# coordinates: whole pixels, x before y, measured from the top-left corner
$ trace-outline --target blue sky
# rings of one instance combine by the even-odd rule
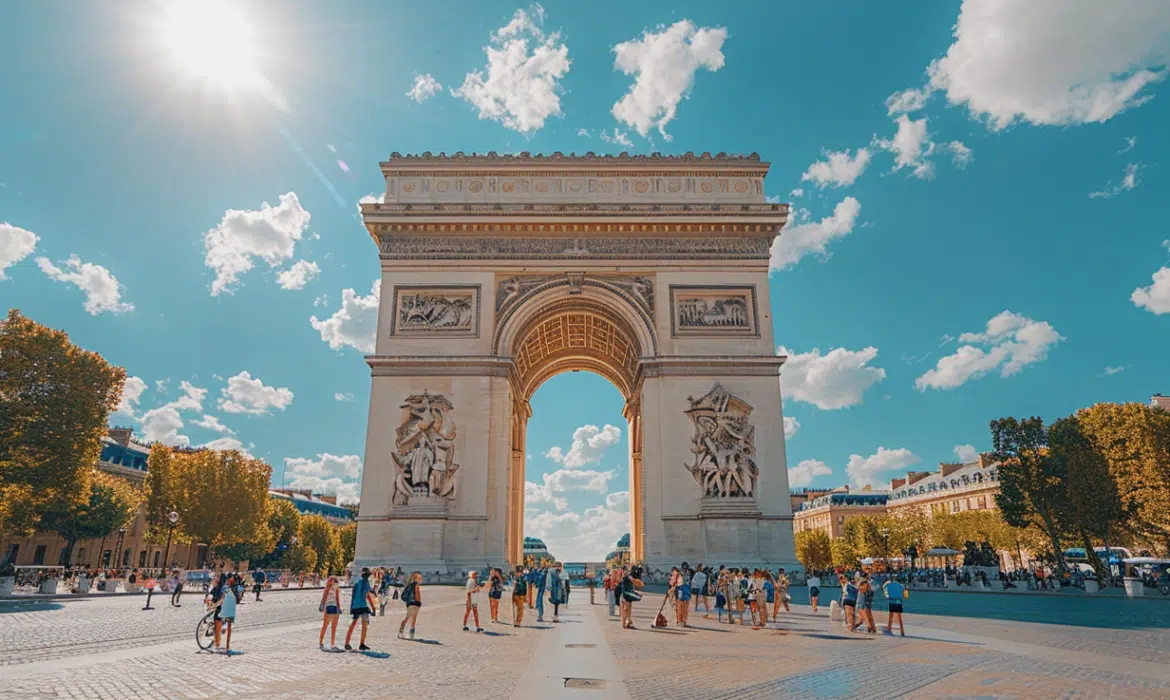
[[[791,357],[784,374],[789,466],[794,485],[880,484],[914,464],[920,468],[989,446],[988,420],[1005,415],[1060,416],[1097,401],[1141,401],[1170,388],[1165,359],[1170,333],[1170,230],[1159,208],[1170,188],[1169,4],[1115,0],[1103,22],[1097,2],[1064,0],[873,3],[576,3],[291,1],[255,0],[227,13],[174,9],[166,2],[0,3],[0,300],[126,367],[133,391],[113,420],[168,442],[243,446],[274,464],[276,479],[357,496],[370,383],[362,355],[371,342],[377,255],[357,216],[356,202],[381,188],[378,161],[392,151],[758,152],[773,164],[766,192],[793,205],[795,219],[774,249],[772,283],[776,341]],[[529,533],[544,536],[555,553],[572,559],[602,555],[626,528],[628,473],[620,395],[600,377],[575,373],[553,379],[536,394],[528,441]]]

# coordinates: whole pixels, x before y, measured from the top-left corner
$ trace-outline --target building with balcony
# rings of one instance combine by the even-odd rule
[[[913,471],[907,473],[906,477],[893,479],[890,485],[888,511],[893,512],[903,509],[917,507],[927,514],[940,512],[957,513],[973,510],[995,509],[999,486],[997,466],[988,454],[981,454],[976,461],[964,463],[941,463],[937,472]]]
[[[844,525],[849,519],[860,516],[881,515],[885,513],[889,496],[888,492],[871,490],[867,488],[854,492],[846,486],[827,493],[824,493],[802,503],[794,513],[793,522],[794,532],[798,533],[810,530],[822,530],[832,539],[840,537],[844,534]]]
[[[292,503],[302,515],[320,515],[332,524],[341,526],[346,525],[354,521],[354,513],[351,509],[337,504],[335,495],[313,494],[310,490],[282,488],[269,489],[269,497],[288,501]]]

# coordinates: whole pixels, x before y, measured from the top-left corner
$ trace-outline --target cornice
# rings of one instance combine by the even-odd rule
[[[546,231],[544,237],[520,236],[399,236],[385,235],[378,237],[382,260],[659,260],[769,260],[773,235],[768,234],[676,237],[664,236],[613,237],[599,236],[549,237]]]
[[[360,205],[368,223],[393,217],[458,216],[465,217],[472,216],[545,218],[552,217],[699,217],[736,217],[757,216],[780,222],[786,221],[790,205],[783,203],[647,203],[527,202],[497,203],[491,202],[475,203],[465,202],[435,203],[368,202]]]
[[[366,363],[371,369],[372,376],[482,376],[507,377],[514,372],[514,363],[511,358],[479,355],[426,356],[404,355],[383,355],[366,355]]]
[[[664,154],[657,152],[649,154],[631,154],[625,151],[615,154],[599,154],[591,151],[580,155],[573,153],[567,155],[559,151],[548,154],[533,154],[526,151],[515,154],[490,151],[484,154],[458,152],[448,155],[444,152],[437,154],[427,151],[420,154],[404,154],[392,151],[388,160],[381,163],[382,168],[438,164],[473,165],[499,165],[506,164],[529,165],[534,164],[611,165],[618,164],[657,165],[736,164],[768,167],[769,163],[762,161],[759,153],[741,154],[730,154],[723,152],[713,155],[709,152],[676,154]]]
[[[781,365],[785,362],[786,357],[773,355],[757,356],[724,356],[679,355],[648,358],[643,358],[639,367],[639,379],[672,376],[778,376]]]

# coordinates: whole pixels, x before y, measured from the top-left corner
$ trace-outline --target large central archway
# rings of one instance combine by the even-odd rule
[[[554,375],[573,370],[594,371],[622,393],[630,447],[631,556],[661,569],[682,560],[795,567],[778,373],[784,358],[775,356],[768,272],[771,243],[786,221],[787,206],[765,202],[762,182],[769,166],[756,156],[494,156],[394,156],[381,166],[387,182],[383,201],[362,205],[363,220],[379,248],[382,273],[375,353],[369,356],[372,386],[355,564],[402,566],[441,574],[522,561],[526,430],[533,393]]]

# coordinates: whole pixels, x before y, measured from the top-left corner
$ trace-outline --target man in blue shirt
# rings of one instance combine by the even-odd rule
[[[266,580],[266,573],[261,569],[259,567],[253,575],[255,599],[256,602],[262,602],[260,596]]]
[[[883,590],[888,601],[889,611],[889,616],[887,622],[886,632],[892,635],[892,624],[895,619],[898,620],[901,636],[905,637],[903,618],[902,619],[904,597],[906,597],[904,585],[899,581],[891,578],[883,584]]]
[[[361,577],[353,584],[350,611],[352,618],[346,637],[345,650],[352,650],[350,643],[353,631],[358,621],[361,620],[361,630],[359,650],[366,651],[370,649],[365,643],[367,637],[369,618],[377,606],[377,601],[374,595],[369,582],[370,572],[369,568],[363,567],[361,571]]]

